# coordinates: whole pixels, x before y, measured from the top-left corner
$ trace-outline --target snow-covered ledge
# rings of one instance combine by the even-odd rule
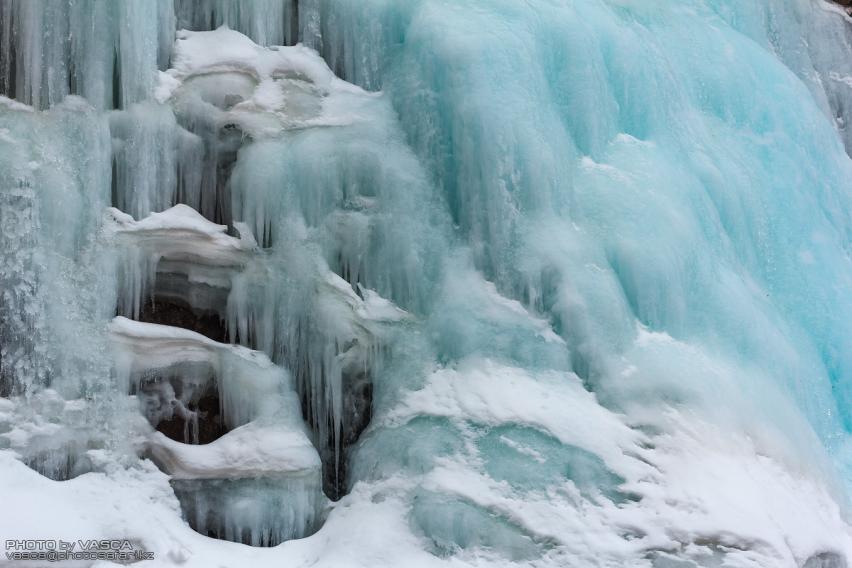
[[[115,348],[116,368],[120,379],[126,382],[128,393],[138,386],[141,378],[154,372],[165,372],[180,376],[183,382],[182,397],[192,389],[197,389],[212,376],[215,380],[226,428],[236,428],[260,417],[276,414],[286,406],[291,414],[298,418],[299,412],[296,396],[291,387],[289,373],[274,364],[264,354],[239,346],[218,343],[200,334],[181,328],[133,321],[123,317],[116,317],[110,324],[111,339]],[[210,374],[193,372],[200,365],[209,366]]]
[[[234,430],[210,444],[202,445],[181,444],[158,432],[152,433],[147,447],[150,457],[173,479],[230,479],[264,477],[291,477],[314,476],[319,480],[321,464],[319,457],[300,424],[293,423],[289,420],[281,421],[262,420],[245,425]]]
[[[258,246],[250,230],[242,223],[233,224],[240,237],[227,235],[227,226],[212,223],[189,206],[178,204],[165,211],[152,214],[139,221],[113,207],[106,211],[105,232],[122,250],[122,264],[123,294],[119,301],[120,312],[138,319],[144,298],[155,290],[158,297],[179,301],[200,312],[220,312],[224,307],[234,274],[242,270],[258,254]]]

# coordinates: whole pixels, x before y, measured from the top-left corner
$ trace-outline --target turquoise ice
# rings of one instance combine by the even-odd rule
[[[66,527],[82,514],[105,539],[118,523],[170,563],[319,566],[683,566],[842,567],[852,559],[852,158],[852,17],[828,0],[227,0],[122,1],[0,0],[0,239],[0,483],[0,502],[41,491],[60,504],[54,518],[0,519],[0,533],[28,524]],[[245,405],[287,399],[268,424],[247,418],[208,447],[185,449],[153,429],[169,409],[142,415],[132,383],[151,400],[197,404],[179,391],[212,381],[226,406],[234,389],[227,375],[249,380],[255,363],[273,383]],[[222,332],[212,339],[112,317],[145,318],[151,302],[175,306]],[[196,349],[234,363],[200,371],[179,358]],[[146,461],[164,446],[186,458],[178,470]],[[125,522],[116,491],[128,493],[139,518]],[[140,361],[132,362],[115,345],[115,326]],[[245,549],[207,536],[251,544],[285,544],[268,550]],[[302,461],[291,460],[282,439],[297,439]],[[170,374],[153,382],[137,371],[144,365]],[[82,486],[94,498],[81,507],[71,489]],[[48,484],[18,462],[60,482]]]

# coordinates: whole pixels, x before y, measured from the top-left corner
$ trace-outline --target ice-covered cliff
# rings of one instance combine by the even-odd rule
[[[852,20],[840,4],[812,0],[0,0],[0,543],[12,554],[22,539],[127,539],[155,555],[155,566],[440,566],[841,568],[852,562],[852,158]]]

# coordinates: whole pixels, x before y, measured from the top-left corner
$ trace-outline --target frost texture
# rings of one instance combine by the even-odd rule
[[[851,22],[840,7],[821,0],[635,0],[446,2],[442,0],[64,1],[0,0],[0,94],[0,171],[0,503],[22,514],[0,515],[0,533],[13,538],[132,538],[157,554],[158,564],[290,566],[792,567],[845,566],[852,557],[848,495],[852,469],[852,254]]]

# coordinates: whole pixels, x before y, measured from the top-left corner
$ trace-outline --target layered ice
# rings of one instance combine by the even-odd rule
[[[283,403],[278,398],[285,395],[290,384],[287,374],[272,364],[265,356],[242,347],[218,343],[194,332],[175,327],[135,322],[118,316],[110,325],[120,385],[124,381],[128,393],[135,392],[153,372],[174,370],[181,387],[179,391],[188,398],[179,403],[189,402],[194,390],[203,386],[197,383],[212,379],[216,381],[225,426],[230,429],[246,424],[255,419],[275,412]],[[290,403],[289,415],[297,413],[295,405]],[[193,372],[198,364],[202,365],[201,373]],[[171,407],[179,401],[167,401]],[[204,372],[209,367],[210,373]]]
[[[181,444],[171,440],[160,433],[156,434],[149,443],[149,450],[154,458],[175,479],[202,479],[260,477],[266,476],[307,474],[313,471],[317,474],[320,464],[315,450],[301,429],[297,420],[290,423],[265,425],[254,423],[239,427],[218,440],[202,446]]]
[[[0,140],[0,355],[0,502],[27,515],[0,516],[0,532],[15,538],[132,538],[154,551],[162,565],[423,566],[840,567],[852,560],[848,505],[852,302],[849,19],[844,10],[823,0],[736,2],[731,0],[448,3],[440,0],[23,2],[0,0],[0,94]],[[173,315],[168,326],[152,323],[148,303]]]
[[[214,224],[186,205],[179,204],[163,212],[154,213],[139,221],[115,208],[108,209],[105,229],[122,250],[123,262],[121,284],[122,294],[119,300],[119,312],[132,317],[139,317],[144,300],[151,295],[161,300],[181,303],[200,313],[211,312],[223,318],[226,314],[225,308],[233,280],[255,258],[258,246],[250,231],[244,225],[236,224],[239,238],[227,235],[227,226]]]
[[[116,318],[110,326],[116,351],[116,369],[131,383],[129,390],[136,393],[152,426],[159,428],[175,414],[184,420],[183,440],[171,440],[161,432],[152,432],[144,443],[144,451],[170,478],[189,524],[202,534],[257,546],[273,546],[290,539],[306,536],[316,529],[325,504],[321,489],[322,479],[321,462],[302,422],[299,403],[286,371],[273,365],[265,356],[242,347],[221,344],[184,329]],[[199,446],[200,423],[218,419],[200,410],[199,397],[212,380],[219,397],[218,410],[224,435]]]

